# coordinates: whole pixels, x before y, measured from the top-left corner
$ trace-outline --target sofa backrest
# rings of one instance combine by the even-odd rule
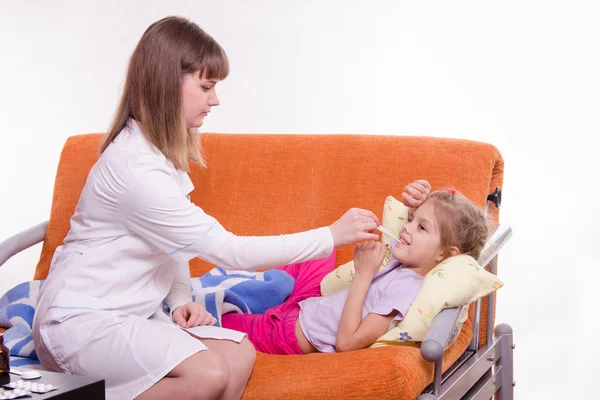
[[[228,230],[239,235],[264,235],[290,233],[331,224],[352,206],[370,209],[381,218],[385,198],[389,195],[399,198],[406,184],[420,178],[427,179],[434,189],[453,186],[483,208],[488,193],[503,185],[503,160],[498,150],[490,144],[458,139],[400,136],[347,135],[222,134],[208,133],[201,136],[208,165],[208,169],[193,165],[190,174],[196,189],[190,194],[192,201],[218,220]],[[61,244],[69,229],[69,220],[74,210],[88,173],[97,157],[102,134],[87,134],[68,137],[60,157],[55,183],[49,226],[34,279],[45,279],[55,248]],[[192,276],[200,276],[213,266],[195,258],[190,264]],[[337,264],[345,263],[352,258],[352,245],[338,249]],[[498,211],[492,204],[488,212],[492,223],[498,223]]]

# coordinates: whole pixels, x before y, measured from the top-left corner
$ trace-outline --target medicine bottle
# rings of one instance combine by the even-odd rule
[[[4,343],[4,340],[3,335],[0,335],[0,375],[8,374],[10,369],[10,359],[9,350]]]

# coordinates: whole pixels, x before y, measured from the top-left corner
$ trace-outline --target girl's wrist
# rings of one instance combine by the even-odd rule
[[[372,280],[375,274],[369,271],[356,271],[355,274],[354,280],[357,280],[366,282],[370,283]]]

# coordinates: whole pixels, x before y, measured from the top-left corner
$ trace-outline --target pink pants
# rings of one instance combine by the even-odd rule
[[[299,302],[308,298],[321,295],[320,284],[323,278],[335,268],[336,255],[334,250],[329,257],[296,264],[278,267],[277,269],[283,270],[290,274],[295,280],[295,285],[293,291],[284,303],[269,309],[263,314],[241,314],[231,313],[222,316],[222,327],[245,332],[257,350],[269,354],[302,354],[295,333],[295,326],[300,310]]]

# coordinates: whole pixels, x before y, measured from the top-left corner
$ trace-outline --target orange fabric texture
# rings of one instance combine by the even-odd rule
[[[498,150],[490,144],[464,140],[426,137],[352,135],[298,135],[216,134],[212,133],[201,136],[209,167],[205,169],[194,165],[189,173],[196,189],[191,193],[191,200],[217,219],[228,230],[239,235],[263,235],[289,233],[329,225],[351,207],[370,209],[380,217],[385,199],[389,194],[399,199],[406,184],[419,178],[428,179],[434,190],[451,185],[483,208],[488,193],[503,185],[503,160]],[[351,399],[414,399],[433,378],[433,365],[423,360],[417,348],[403,346],[362,350],[350,353],[316,354],[301,356],[278,356],[259,354],[243,399],[321,398]],[[61,244],[69,229],[69,222],[90,169],[98,157],[101,134],[89,134],[70,137],[63,148],[56,177],[49,225],[34,279],[45,279],[55,248]],[[458,339],[445,354],[444,370],[463,353],[471,339],[473,307]],[[191,276],[200,276],[213,266],[195,258],[190,264]],[[337,266],[352,258],[352,245],[337,249]],[[485,343],[487,303],[484,299],[482,310],[481,346]],[[498,210],[490,205],[489,217],[492,224],[498,223]]]

